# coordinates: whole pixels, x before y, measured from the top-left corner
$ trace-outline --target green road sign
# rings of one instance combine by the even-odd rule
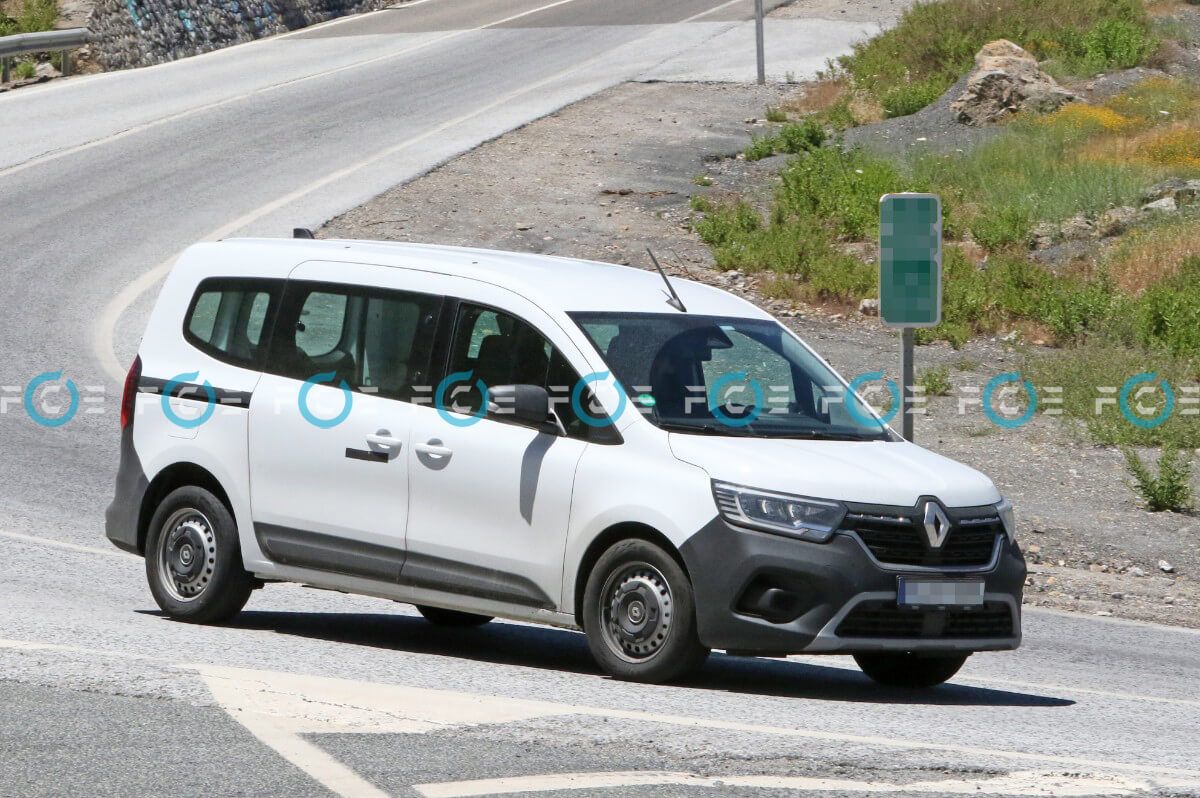
[[[904,193],[886,195],[881,199],[880,238],[880,315],[885,325],[893,327],[932,327],[940,323],[942,298],[942,216],[940,198],[929,194]]]

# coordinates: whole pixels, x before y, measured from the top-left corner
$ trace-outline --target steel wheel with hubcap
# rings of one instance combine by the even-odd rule
[[[693,595],[690,582],[679,563],[660,547],[643,540],[627,540],[614,545],[600,557],[589,576],[584,596],[584,625],[592,655],[604,670],[615,677],[637,681],[662,682],[678,678],[698,667],[709,653],[697,639]]]
[[[230,512],[218,498],[203,488],[189,486],[175,490],[161,501],[151,521],[145,554],[148,583],[157,604],[166,614],[175,619],[203,623],[218,623],[232,618],[245,605],[255,581],[243,568],[236,526]]]

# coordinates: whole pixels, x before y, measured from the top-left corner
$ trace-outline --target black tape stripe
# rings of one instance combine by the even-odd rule
[[[253,396],[252,392],[230,390],[213,386],[212,391],[216,404],[225,407],[248,408]],[[184,398],[204,402],[208,401],[208,393],[202,384],[176,382],[172,387],[171,398]],[[162,394],[169,381],[165,379],[144,376],[139,379],[138,392],[158,395]]]

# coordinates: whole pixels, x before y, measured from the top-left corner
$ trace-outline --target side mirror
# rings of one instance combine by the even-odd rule
[[[526,384],[493,386],[489,390],[488,416],[497,420],[506,421],[548,431],[552,429],[558,432],[558,424],[552,413],[550,398],[546,389],[540,386]]]

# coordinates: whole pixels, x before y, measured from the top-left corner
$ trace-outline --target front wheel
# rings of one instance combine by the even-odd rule
[[[970,654],[938,655],[928,655],[912,652],[857,653],[854,658],[864,673],[874,681],[884,686],[908,688],[930,688],[946,682],[958,672]]]
[[[589,647],[596,661],[605,672],[619,679],[652,683],[668,682],[682,677],[700,666],[710,652],[698,640],[694,596],[689,579],[677,561],[660,547],[646,541],[634,539],[615,544],[602,555],[589,575],[584,594],[583,621]]]
[[[246,603],[254,586],[254,579],[243,567],[236,524],[230,512],[216,496],[201,487],[187,486],[176,489],[163,499],[152,518],[145,553],[146,573],[152,595],[163,612],[173,619],[196,623],[222,623],[234,617]]]
[[[436,626],[455,627],[475,627],[483,625],[494,619],[490,616],[481,615],[422,605],[417,605],[417,609],[425,619]]]

